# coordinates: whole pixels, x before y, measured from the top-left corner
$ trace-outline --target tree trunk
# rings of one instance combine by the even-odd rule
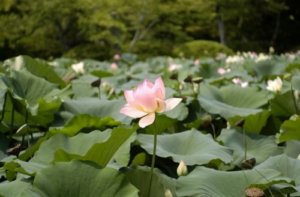
[[[281,15],[282,14],[278,13],[276,18],[276,22],[272,38],[270,44],[270,46],[275,47],[277,38],[279,32],[280,24]]]
[[[219,33],[220,43],[225,45],[226,44],[225,39],[225,31],[224,22],[223,15],[221,11],[221,8],[219,4],[216,5],[217,21],[218,31]]]

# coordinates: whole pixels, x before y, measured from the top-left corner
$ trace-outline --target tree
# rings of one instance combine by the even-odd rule
[[[48,0],[1,0],[0,5],[0,25],[5,28],[0,33],[0,51],[3,59],[22,53],[28,55],[46,58],[62,56],[82,58],[108,59],[116,53],[129,52],[141,54],[145,57],[156,55],[172,55],[172,49],[177,46],[193,40],[217,40],[236,50],[249,50],[266,51],[270,45],[281,51],[297,47],[294,41],[298,39],[297,31],[299,12],[296,8],[299,3],[295,0],[172,0]]]
[[[225,24],[226,36],[227,43],[229,47],[240,50],[267,50],[271,46],[275,44],[278,30],[279,28],[279,19],[280,13],[288,8],[285,3],[285,1],[279,0],[270,0],[266,1],[258,0],[216,0],[216,4],[219,8],[220,14],[224,17],[222,22]]]

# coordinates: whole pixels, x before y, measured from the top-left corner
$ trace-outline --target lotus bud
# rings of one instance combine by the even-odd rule
[[[194,62],[195,67],[196,66],[200,65],[200,60],[198,59],[197,58]]]
[[[167,197],[173,197],[172,192],[171,193],[170,189],[166,189],[165,192],[164,196]]]
[[[16,70],[20,70],[23,64],[24,64],[24,60],[22,56],[18,56],[17,58],[16,56],[15,63],[11,66]]]
[[[270,46],[269,49],[269,53],[273,54],[275,51],[274,47],[272,46]]]
[[[294,96],[295,100],[299,100],[300,94],[300,92],[297,90],[294,91]]]
[[[193,79],[192,77],[192,82],[197,83],[199,83],[203,81],[203,78],[201,77],[194,77]]]
[[[111,70],[117,70],[118,68],[118,64],[114,62],[111,64]]]
[[[187,175],[188,171],[187,167],[184,161],[181,160],[177,168],[177,175],[179,176],[183,176]]]
[[[221,67],[222,68],[218,68],[217,72],[221,75],[225,74],[226,72],[226,70],[225,69]]]
[[[119,54],[115,54],[113,57],[113,58],[115,61],[119,61],[121,59],[121,55]]]

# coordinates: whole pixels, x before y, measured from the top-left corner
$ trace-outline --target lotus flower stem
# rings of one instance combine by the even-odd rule
[[[151,192],[152,182],[154,170],[155,162],[156,155],[157,141],[157,134],[155,131],[154,136],[153,147],[153,151],[151,163],[150,178],[148,192],[148,197],[152,196],[151,195]]]
[[[211,122],[210,124],[213,134],[213,138],[216,139],[216,134],[215,127]]]
[[[245,130],[243,128],[243,132],[244,144],[244,150],[245,148],[244,155],[244,160],[247,160],[247,143]]]
[[[15,107],[13,103],[12,106],[11,112],[10,127],[10,133],[11,131],[10,135],[10,139],[12,139],[13,133],[14,120],[15,112]],[[4,109],[3,107],[3,111],[6,111]]]
[[[258,171],[260,170],[258,170],[254,168],[253,168],[263,179],[267,181],[268,184],[270,181],[269,179],[260,172]],[[269,186],[268,188],[267,188],[269,192],[271,197],[275,197],[274,196],[271,189],[270,188]],[[280,192],[283,196],[284,194],[280,191],[279,189],[279,194]]]
[[[294,90],[292,86],[291,87],[291,92],[294,106],[295,110],[295,112],[298,116],[299,114],[299,109],[298,108],[296,99],[294,94]]]

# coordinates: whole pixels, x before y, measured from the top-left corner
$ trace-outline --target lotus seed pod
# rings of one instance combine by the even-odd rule
[[[263,197],[264,195],[264,193],[262,189],[255,187],[249,187],[251,188],[247,188],[245,191],[246,196],[249,197]]]

